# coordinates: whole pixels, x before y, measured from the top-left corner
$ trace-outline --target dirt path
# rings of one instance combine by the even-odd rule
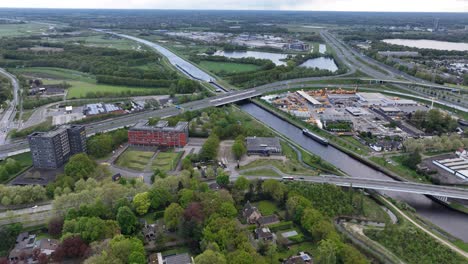
[[[435,235],[427,229],[419,224],[408,216],[394,205],[390,202],[384,198],[383,198],[387,203],[390,206],[400,214],[407,220],[420,229],[444,245],[448,247],[452,250],[468,259],[468,253],[460,249],[451,243]]]

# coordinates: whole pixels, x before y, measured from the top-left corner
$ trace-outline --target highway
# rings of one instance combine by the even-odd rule
[[[10,103],[9,107],[3,112],[0,118],[0,145],[3,145],[5,143],[8,133],[12,127],[16,113],[16,108],[19,103],[19,85],[18,81],[15,76],[9,73],[4,69],[0,68],[0,74],[3,75],[9,79],[12,85],[13,89],[13,99]]]
[[[358,69],[376,78],[375,80],[400,81],[400,80],[389,79],[389,75],[393,77],[395,74],[391,72],[384,74],[358,61],[349,50],[345,47],[329,33],[324,31],[321,33],[324,38],[335,50],[337,55],[347,66],[351,70],[347,74],[332,76],[303,78],[281,81],[268,84],[249,89],[238,91],[231,91],[212,97],[188,103],[182,104],[180,109],[173,107],[160,110],[141,112],[127,115],[107,120],[91,123],[86,126],[88,135],[92,135],[99,132],[105,132],[132,125],[142,120],[152,117],[159,117],[163,118],[179,114],[186,110],[190,111],[203,109],[208,107],[219,106],[240,101],[267,93],[286,89],[295,84],[305,86],[304,82],[323,80],[331,80],[336,78],[340,78],[354,72]],[[170,62],[183,64],[179,60],[185,61],[186,71],[196,70],[190,73],[192,77],[207,80],[209,75],[179,57],[161,46],[145,40],[130,36],[99,30],[101,32],[117,35],[134,40],[151,47],[170,56],[174,60],[174,56],[180,59]],[[13,155],[29,150],[27,144],[27,140],[18,140],[9,144],[0,145],[0,157]],[[324,87],[335,88],[354,88],[354,86],[348,85],[339,85],[307,84],[307,87],[314,88],[320,88]],[[437,103],[452,107],[462,111],[468,111],[468,109],[444,101],[438,100]],[[423,95],[418,95],[414,99],[420,99],[431,100]],[[399,84],[400,88],[409,89]],[[400,94],[398,95],[413,96],[409,94]],[[182,67],[177,67],[180,71]],[[358,68],[354,65],[360,65]],[[427,84],[426,81],[421,84]],[[366,78],[362,80],[370,80]],[[10,116],[14,117],[14,113]],[[388,91],[397,94],[396,92]]]
[[[414,183],[410,182],[387,181],[365,178],[356,178],[336,176],[324,176],[320,177],[316,176],[290,176],[296,181],[315,183],[320,183],[331,184],[339,186],[375,190],[388,191],[392,191],[408,193],[428,195],[435,196],[468,200],[468,189],[427,184]],[[262,176],[248,176],[249,179],[267,179],[284,180],[280,177]]]
[[[441,89],[453,91],[455,88],[436,84],[423,80],[400,71],[394,68],[379,62],[364,55],[356,51],[327,31],[321,31],[321,36],[337,53],[341,53],[340,58],[344,61],[346,65],[354,70],[359,70],[377,80],[386,80],[390,83],[399,88],[407,91],[410,93],[416,94],[427,98],[427,95],[410,88],[402,84],[413,85],[417,85],[441,90]],[[468,109],[456,103],[451,103],[441,99],[442,104],[455,108],[457,108],[462,111],[468,111]]]

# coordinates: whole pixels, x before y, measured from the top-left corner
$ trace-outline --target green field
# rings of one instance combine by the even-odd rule
[[[160,152],[153,161],[151,166],[152,170],[154,170],[158,169],[165,172],[169,171],[174,170],[177,165],[179,160],[181,157],[183,153],[181,152]]]
[[[29,68],[14,69],[14,72],[22,74],[26,76],[40,78],[60,80],[72,80],[86,82],[94,83],[96,82],[93,76],[89,74],[73,70],[59,68],[47,67],[27,67]]]
[[[10,37],[25,36],[29,35],[40,34],[46,31],[49,27],[49,26],[41,24],[30,23],[27,23],[23,24],[0,24],[0,37]]]
[[[264,201],[259,201],[256,205],[262,215],[266,216],[273,215],[274,213],[279,211],[278,207],[277,206],[274,202],[266,200],[262,200]]]
[[[252,64],[235,63],[231,62],[224,62],[206,61],[202,61],[198,64],[202,67],[216,74],[221,73],[240,73],[244,72],[255,71],[260,69],[260,66],[259,66]]]
[[[140,151],[128,149],[117,159],[116,163],[118,166],[127,168],[139,171],[143,171],[149,162],[151,158],[154,154],[154,152],[148,151]]]
[[[58,42],[63,42],[80,43],[86,46],[93,47],[99,47],[112,48],[124,50],[132,50],[145,49],[145,47],[133,41],[126,39],[112,37],[102,34],[96,34],[90,31],[89,35],[72,37],[66,38],[53,39],[53,41]]]
[[[170,92],[165,88],[133,87],[125,86],[118,86],[102,84],[97,84],[93,75],[77,71],[59,68],[41,67],[33,67],[29,68],[15,69],[15,73],[18,73],[28,77],[43,78],[44,84],[56,84],[65,81],[73,86],[68,89],[67,99],[73,99],[86,98],[89,93],[100,93],[104,94],[108,93],[113,96],[128,95],[143,95],[166,94]]]

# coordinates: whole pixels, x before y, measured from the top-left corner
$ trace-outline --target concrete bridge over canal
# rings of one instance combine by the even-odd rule
[[[468,189],[456,187],[442,186],[409,182],[389,181],[364,178],[356,178],[336,176],[289,176],[294,179],[287,179],[279,177],[261,176],[248,176],[247,179],[268,179],[297,181],[315,183],[322,183],[331,184],[339,186],[382,191],[389,191],[419,194],[434,196],[442,200],[446,200],[446,198],[452,198],[468,200]]]

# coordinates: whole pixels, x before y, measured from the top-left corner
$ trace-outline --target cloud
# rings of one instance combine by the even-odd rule
[[[262,10],[289,10],[342,11],[409,11],[432,12],[468,12],[468,0],[394,0],[390,1],[386,0],[219,0],[215,1],[211,0],[174,0],[170,1],[164,0],[59,0],[1,0],[0,7],[26,7],[49,8],[105,8],[128,9],[207,9]]]

